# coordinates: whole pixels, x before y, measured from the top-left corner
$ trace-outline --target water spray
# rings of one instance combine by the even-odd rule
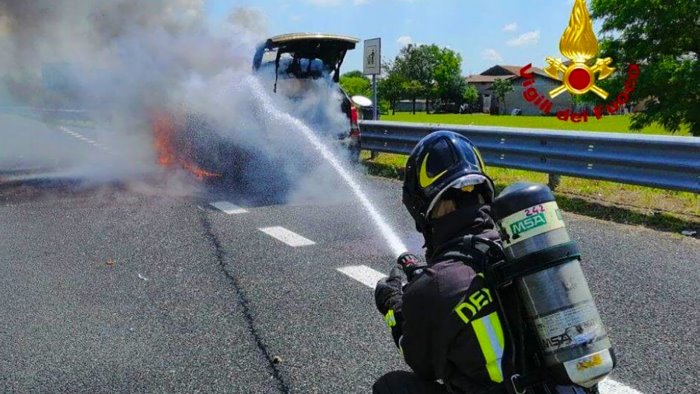
[[[383,216],[379,213],[363,191],[359,183],[355,180],[351,174],[332,153],[331,151],[308,126],[299,119],[289,114],[276,109],[272,103],[271,98],[265,93],[265,89],[254,76],[247,76],[244,80],[245,84],[249,85],[249,89],[252,94],[254,99],[258,101],[262,109],[269,118],[277,121],[283,124],[287,124],[303,135],[348,185],[366,210],[377,227],[394,255],[397,256],[406,251],[406,247],[386,221]]]

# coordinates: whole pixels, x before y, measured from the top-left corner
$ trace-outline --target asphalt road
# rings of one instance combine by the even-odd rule
[[[268,196],[243,196],[229,190],[186,192],[163,180],[85,186],[15,182],[0,189],[0,392],[239,392],[243,393],[306,392],[368,393],[374,380],[388,371],[405,368],[374,305],[371,288],[337,270],[342,267],[363,266],[385,273],[393,257],[369,218],[347,188],[320,172],[318,182],[311,181],[286,201]],[[670,234],[567,214],[565,218],[585,257],[584,269],[618,355],[619,365],[611,378],[644,393],[695,393],[700,389],[700,353],[698,348],[700,241]],[[420,251],[421,242],[400,202],[399,182],[359,176],[372,199],[412,252]],[[210,204],[224,200],[247,211],[228,214]],[[279,226],[305,239],[272,230],[284,243],[259,229]],[[289,246],[305,240],[314,242],[303,246]]]

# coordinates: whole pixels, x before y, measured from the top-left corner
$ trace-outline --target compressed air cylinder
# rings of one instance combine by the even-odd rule
[[[544,185],[528,183],[518,183],[508,187],[498,196],[493,205],[494,217],[500,229],[507,260],[514,268],[514,279],[521,301],[525,307],[526,319],[532,326],[539,339],[539,346],[545,362],[557,381],[563,384],[575,384],[585,387],[591,387],[606,377],[614,367],[615,359],[614,352],[582,271],[575,243],[571,241],[555,199],[549,188]]]

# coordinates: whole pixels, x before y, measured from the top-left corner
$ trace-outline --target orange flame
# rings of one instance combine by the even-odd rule
[[[563,55],[575,62],[582,63],[596,56],[598,51],[598,42],[593,31],[591,18],[588,12],[585,0],[576,0],[572,10],[568,26],[561,37],[560,44],[560,50]]]
[[[222,175],[203,170],[193,163],[187,158],[182,156],[184,152],[179,152],[175,143],[175,136],[178,131],[174,116],[164,111],[155,111],[152,117],[152,128],[154,135],[154,144],[157,155],[158,164],[164,167],[171,167],[177,165],[193,174],[199,181],[209,177],[217,177]]]
[[[203,180],[206,178],[215,177],[219,177],[222,175],[216,173],[210,172],[202,169],[195,165],[190,162],[182,162],[181,164],[183,168],[187,170],[195,176],[199,180]]]
[[[155,112],[152,118],[152,127],[154,135],[154,143],[157,155],[158,164],[164,167],[172,166],[175,162],[175,158],[173,142],[173,136],[175,132],[175,125],[173,117],[169,114],[164,112]]]

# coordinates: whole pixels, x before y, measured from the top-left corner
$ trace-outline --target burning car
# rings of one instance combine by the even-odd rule
[[[338,102],[338,106],[347,119],[346,128],[342,130],[336,130],[336,135],[347,146],[353,159],[358,160],[360,148],[360,131],[358,123],[361,113],[357,105],[339,85],[340,69],[347,51],[354,49],[359,40],[351,37],[331,34],[309,33],[294,33],[272,37],[258,47],[253,62],[253,69],[257,72],[263,72],[267,70],[274,70],[274,83],[271,89],[276,93],[282,93],[295,100],[302,100],[306,95],[313,94],[312,84],[303,82],[308,80],[329,79],[337,93],[335,98]]]
[[[296,33],[272,37],[258,46],[253,58],[253,71],[269,85],[269,90],[293,103],[292,114],[306,122],[315,125],[331,139],[338,140],[347,147],[351,158],[358,160],[360,147],[360,132],[358,124],[361,114],[357,106],[338,84],[342,62],[348,50],[353,50],[359,40],[351,37],[330,34]],[[154,113],[152,123],[159,163],[164,166],[180,166],[201,179],[212,180],[235,177],[260,167],[260,161],[264,160],[274,168],[280,168],[274,163],[275,157],[265,157],[261,153],[222,139],[205,116],[194,114],[179,116],[161,111]],[[286,183],[280,179],[276,179],[275,184]],[[326,95],[318,98],[320,92]]]

